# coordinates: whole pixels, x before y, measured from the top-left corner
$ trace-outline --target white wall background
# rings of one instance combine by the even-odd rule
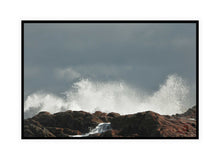
[[[220,57],[219,46],[220,28],[219,13],[220,15],[218,0],[212,0],[208,1],[190,0],[179,1],[173,0],[159,0],[145,1],[138,0],[134,1],[126,0],[113,0],[109,1],[97,0],[90,0],[72,1],[64,0],[60,1],[56,0],[39,0],[35,1],[25,0],[2,0],[0,3],[0,54],[1,58],[0,69],[1,73],[0,84],[1,97],[0,128],[0,141],[1,159],[20,159],[25,160],[54,159],[107,159],[176,159],[180,160],[184,159],[201,159],[206,157],[210,159],[216,159],[220,158],[218,153],[220,140],[219,136],[220,130],[219,123],[219,114],[220,110],[219,99],[219,84],[220,80],[219,71]],[[129,20],[133,19],[144,20],[177,20],[200,20],[200,140],[21,140],[21,85],[21,70],[21,20],[38,20],[47,19],[56,20],[67,20],[112,19],[114,20],[119,19]]]

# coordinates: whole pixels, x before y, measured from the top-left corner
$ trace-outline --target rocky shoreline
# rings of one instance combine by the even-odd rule
[[[70,135],[81,135],[87,133],[96,127],[99,123],[111,123],[111,129],[105,132],[88,135],[88,137],[128,137],[141,137],[145,138],[172,137],[196,137],[196,130],[197,126],[196,117],[196,105],[182,114],[178,114],[170,116],[168,115],[161,115],[157,113],[150,111],[142,112],[133,114],[125,115],[121,115],[117,113],[112,112],[107,114],[102,112],[98,111],[92,114],[87,112],[81,111],[72,111],[60,112],[53,114],[48,113],[50,112],[41,112],[31,118],[24,120],[23,137],[26,138],[31,138],[66,137],[70,137]]]

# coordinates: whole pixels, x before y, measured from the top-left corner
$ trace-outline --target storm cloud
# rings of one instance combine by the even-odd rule
[[[193,90],[192,97],[192,102],[195,103],[196,65],[196,23],[103,23],[24,23],[24,88],[25,98],[30,94],[39,91],[53,92],[55,94],[59,94],[67,89],[75,82],[83,78],[87,78],[93,81],[100,81],[104,82],[113,81],[123,81],[134,87],[151,92],[158,90],[159,85],[163,83],[167,76],[171,74],[176,74],[186,80]]]

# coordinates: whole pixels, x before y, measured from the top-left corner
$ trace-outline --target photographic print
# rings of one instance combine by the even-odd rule
[[[30,21],[26,20],[21,22],[22,28],[22,111],[22,139],[198,139],[198,54],[198,21],[99,21]]]

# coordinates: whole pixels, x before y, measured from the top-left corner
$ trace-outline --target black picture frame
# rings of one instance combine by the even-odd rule
[[[63,139],[68,139],[66,140],[75,139],[81,139],[100,140],[107,139],[105,140],[118,139],[131,139],[136,140],[140,139],[144,140],[151,139],[159,140],[168,139],[172,140],[173,139],[199,139],[199,20],[22,20],[21,23],[21,139],[58,139],[56,140]],[[197,121],[196,130],[196,137],[128,137],[77,137],[47,137],[24,137],[24,24],[26,24],[27,23],[194,23],[196,26],[196,115],[196,123]]]

